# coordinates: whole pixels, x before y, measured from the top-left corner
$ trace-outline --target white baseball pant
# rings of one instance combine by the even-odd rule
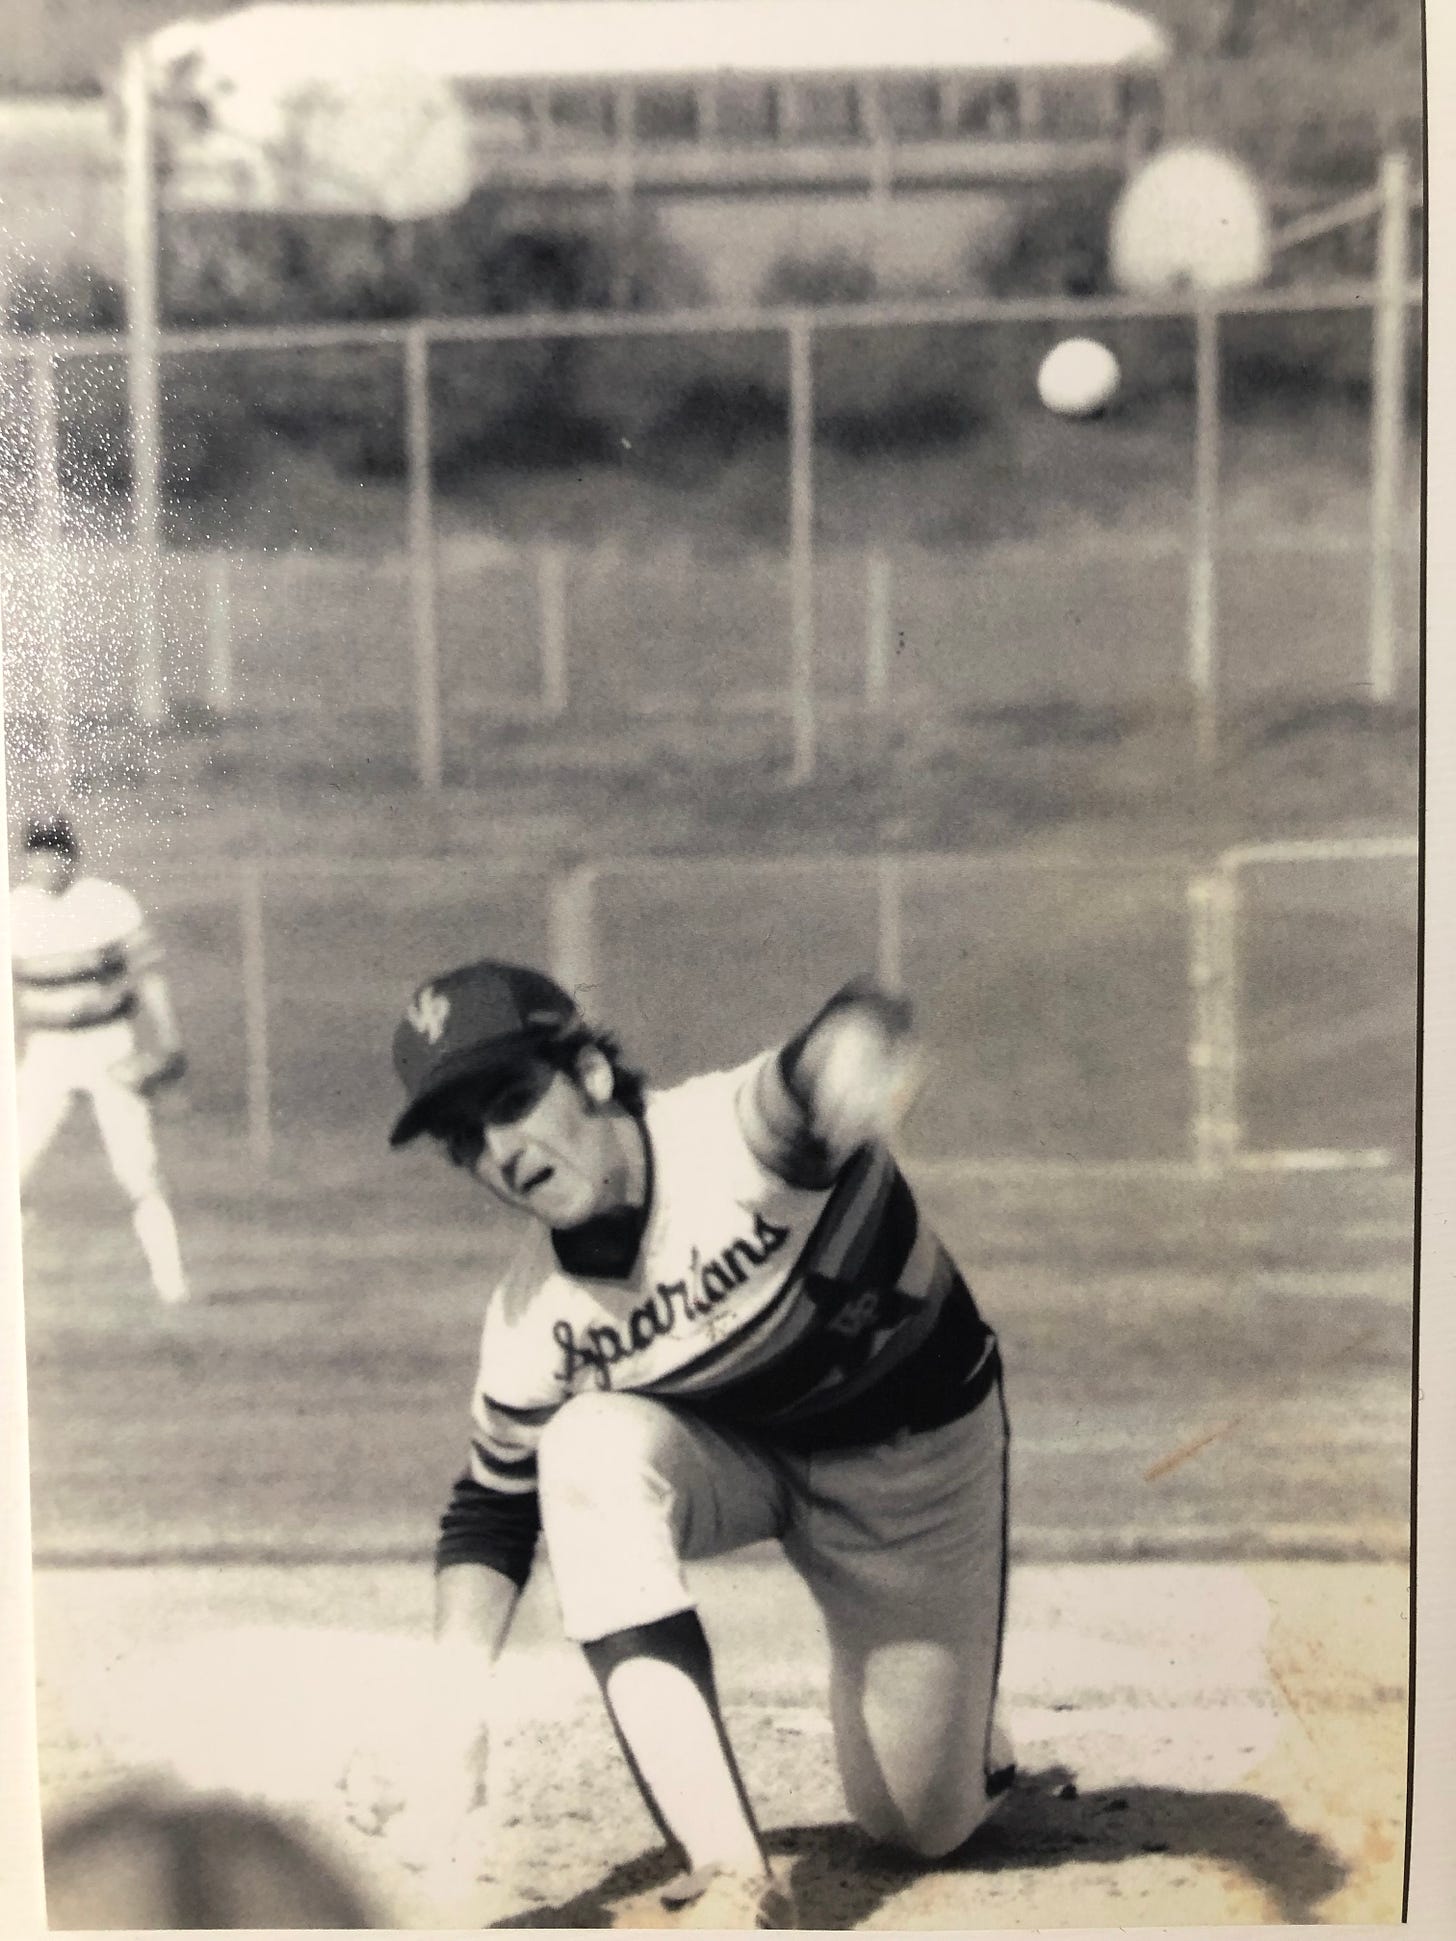
[[[17,1067],[18,1177],[22,1189],[54,1138],[76,1096],[89,1096],[108,1161],[131,1205],[133,1223],[159,1295],[168,1302],[183,1298],[185,1290],[175,1226],[163,1193],[150,1103],[114,1075],[114,1068],[136,1051],[136,1036],[130,1020],[120,1019],[104,1024],[71,1029],[31,1029]]]
[[[963,1843],[994,1805],[986,1778],[1011,1757],[993,1726],[1005,1605],[1007,1423],[999,1384],[971,1415],[945,1427],[867,1448],[805,1456],[767,1449],[668,1404],[629,1394],[591,1393],[569,1400],[546,1425],[538,1456],[543,1525],[566,1634],[584,1643],[694,1607],[682,1565],[776,1537],[818,1604],[829,1644],[831,1713],[841,1777],[850,1813],[870,1836],[933,1857]]]

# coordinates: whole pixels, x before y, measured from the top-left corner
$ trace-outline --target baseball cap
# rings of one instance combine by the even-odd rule
[[[446,1090],[463,1079],[511,1075],[538,1044],[579,1021],[575,1002],[552,979],[530,968],[485,959],[451,970],[424,982],[416,990],[393,1038],[394,1064],[409,1101],[390,1133],[390,1145],[397,1147],[415,1138],[424,1128],[431,1104]]]

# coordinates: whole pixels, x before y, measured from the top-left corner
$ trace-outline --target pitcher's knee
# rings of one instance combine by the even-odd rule
[[[601,1393],[569,1399],[546,1427],[537,1453],[541,1513],[565,1634],[580,1642],[598,1639],[688,1608],[692,1601],[683,1578],[679,1525],[681,1506],[662,1459],[667,1410],[642,1398]]]
[[[538,1451],[538,1475],[543,1518],[548,1521],[561,1513],[602,1512],[616,1519],[635,1505],[661,1504],[669,1494],[657,1460],[660,1405],[629,1395],[590,1392],[568,1399],[544,1428]]]

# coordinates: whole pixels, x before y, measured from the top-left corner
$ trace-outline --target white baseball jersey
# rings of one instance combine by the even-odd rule
[[[592,1389],[623,1389],[671,1402],[794,1450],[842,1448],[883,1442],[903,1429],[936,1427],[969,1411],[989,1390],[999,1369],[996,1344],[956,1267],[918,1212],[912,1192],[887,1149],[864,1146],[826,1186],[795,1185],[807,1130],[780,1079],[772,1054],[734,1071],[712,1073],[648,1095],[643,1119],[650,1165],[647,1207],[636,1219],[613,1216],[606,1233],[533,1231],[521,1255],[487,1302],[473,1405],[468,1485],[444,1517],[439,1561],[481,1561],[521,1579],[535,1538],[535,1448],[544,1425],[568,1397]]]
[[[94,877],[79,877],[57,896],[34,884],[18,884],[11,894],[11,952],[18,1022],[28,1030],[80,1030],[130,1017],[136,1010],[136,976],[159,962],[159,954],[135,897],[123,887]]]

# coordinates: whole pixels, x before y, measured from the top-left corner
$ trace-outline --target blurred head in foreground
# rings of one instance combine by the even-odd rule
[[[159,1792],[138,1790],[119,1795],[73,1815],[45,1835],[45,1869],[48,1925],[55,1930],[284,1929],[296,1928],[359,1929],[382,1925],[364,1898],[312,1844],[281,1817],[220,1798],[167,1798]]]

